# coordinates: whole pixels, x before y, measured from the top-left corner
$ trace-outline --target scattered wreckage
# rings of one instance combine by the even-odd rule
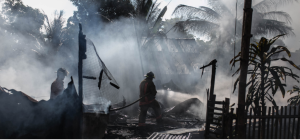
[[[64,90],[63,94],[54,99],[37,101],[20,91],[4,89],[0,87],[0,112],[1,116],[0,123],[0,138],[78,138],[79,116],[80,113],[78,109],[80,105],[80,103],[72,80],[68,85],[67,89]],[[170,108],[164,108],[162,104],[161,105],[164,111],[163,115],[164,125],[157,125],[154,116],[154,112],[150,110],[148,111],[147,126],[142,128],[137,127],[138,121],[138,116],[131,116],[128,114],[124,114],[122,110],[114,111],[109,111],[106,115],[105,112],[98,112],[88,111],[91,106],[85,105],[84,108],[82,137],[85,138],[159,138],[167,137],[182,138],[199,138],[199,134],[203,127],[203,120],[197,116],[191,113],[187,110],[193,105],[199,106],[203,105],[199,99],[195,98],[192,98]],[[112,108],[116,108],[124,106],[126,102],[125,101],[112,105]]]

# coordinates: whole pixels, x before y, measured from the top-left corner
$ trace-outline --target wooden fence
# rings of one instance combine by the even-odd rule
[[[293,138],[300,139],[300,106],[286,106],[276,107],[259,107],[255,109],[251,108],[247,111],[245,111],[246,121],[245,119],[246,135],[244,138],[253,139],[289,139]],[[207,102],[206,122],[205,131],[205,138],[236,138],[237,134],[237,126],[236,124],[238,117],[236,114],[237,109],[231,108],[229,106],[230,101],[227,97],[224,101],[216,101],[216,96],[214,95]]]
[[[299,133],[300,121],[300,107],[290,106],[273,107],[265,107],[264,108],[260,107],[255,110],[250,107],[250,112],[247,113],[246,126],[246,134],[245,138],[250,139],[261,139],[259,138],[268,139],[289,139],[294,138],[299,139]],[[224,121],[228,123],[227,128],[223,129],[227,130],[226,135],[221,138],[235,138],[237,132],[234,130],[237,130],[235,124],[237,121],[236,110],[232,107],[230,113],[226,116]]]

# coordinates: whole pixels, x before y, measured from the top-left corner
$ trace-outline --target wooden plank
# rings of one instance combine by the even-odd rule
[[[293,118],[293,121],[292,126],[293,124],[292,129],[292,134],[291,138],[296,138],[294,136],[294,132],[295,128],[294,130],[295,126],[295,118]],[[292,107],[294,108],[294,112],[293,115],[296,115],[296,106]]]
[[[221,124],[216,122],[212,122],[209,124],[217,125],[221,125]]]
[[[296,139],[299,139],[299,131],[300,127],[299,129],[300,125],[300,117],[298,117],[298,120],[296,134]],[[298,106],[298,114],[296,115],[300,116],[300,106]]]
[[[285,118],[298,118],[298,115],[292,115],[284,116],[278,115],[280,116],[271,116],[271,118],[275,118],[273,119],[278,118],[280,119],[281,117],[282,119]],[[263,118],[268,118],[268,116],[251,116],[253,117],[248,116],[247,119],[251,118],[252,120],[254,117],[258,119],[258,118],[262,119]]]
[[[269,139],[269,125],[271,112],[271,107],[269,107],[268,114],[269,119],[268,117],[267,120],[267,134],[266,138]]]
[[[287,137],[286,132],[286,125],[287,119],[284,119],[284,133],[283,133],[284,135],[284,139],[286,139],[286,135]],[[285,108],[285,116],[287,116],[287,106],[283,107]]]
[[[222,121],[223,124],[222,129],[223,133],[222,134],[222,139],[227,139],[227,136],[229,136],[228,131],[230,126],[229,125],[229,121],[227,117],[224,117],[229,115],[229,104],[230,100],[229,98],[225,98],[225,103],[223,107],[224,110],[223,111],[224,114],[222,118],[223,118]]]
[[[254,121],[252,129],[252,139],[255,139],[255,132],[256,122],[256,118],[254,117]],[[253,116],[257,116],[255,113],[255,111],[254,112]],[[255,109],[254,107],[254,111]]]
[[[237,133],[238,125],[237,124],[238,120],[238,116],[236,117],[235,128],[235,138],[237,138]],[[237,116],[237,112],[238,108],[236,108],[236,114]]]
[[[215,106],[216,105],[211,102],[215,101],[216,95],[212,95],[210,98],[210,99],[207,103],[206,117],[206,121],[205,134],[204,136],[207,137],[209,136],[209,132],[210,122],[213,120],[207,118],[213,118],[213,115],[211,114],[209,114],[209,112],[213,112],[213,110],[207,107],[212,107],[214,108]]]
[[[262,130],[261,135],[261,139],[264,139],[265,137],[265,127],[266,119],[264,118],[262,118],[262,122],[261,126],[262,124],[261,128]],[[268,107],[264,106],[262,109],[262,116],[266,116],[266,108]]]
[[[287,132],[288,138],[288,139],[292,138],[290,136],[290,130],[291,122],[291,118],[289,118],[288,129],[288,134]],[[291,115],[291,111],[292,107],[290,105],[289,107],[289,115]]]
[[[284,119],[280,118],[280,126],[279,135],[279,139],[282,139],[282,122],[283,124],[282,120]],[[282,105],[280,111],[281,109],[281,111],[280,115],[283,116],[283,107]]]
[[[232,132],[233,129],[233,125],[232,127],[233,121],[233,116],[234,108],[231,108],[231,110],[229,120],[229,139],[232,139],[233,137],[233,130]]]
[[[272,112],[271,125],[271,139],[273,139],[273,132],[274,124],[273,120],[274,114],[274,106],[272,106]]]
[[[249,120],[248,134],[248,139],[252,138],[250,136],[252,135],[250,134],[251,132],[251,117]],[[252,108],[250,108],[250,115],[248,116],[252,116]]]
[[[258,122],[258,139],[259,139],[261,135],[260,136],[261,132],[261,120],[259,117]],[[258,116],[261,116],[261,106],[259,106],[258,109]]]
[[[209,114],[218,115],[223,115],[223,113],[210,112],[209,113]]]
[[[222,101],[215,101],[211,103],[215,104],[224,104],[226,102]]]
[[[210,109],[222,111],[224,110],[222,108],[212,107],[207,107]]]
[[[275,139],[277,139],[278,135],[278,119],[280,118],[275,118],[275,129],[274,133],[275,135]],[[276,116],[277,116],[279,115],[278,111],[279,113],[278,106],[275,107],[276,112]],[[275,114],[274,113],[274,115],[275,115]]]

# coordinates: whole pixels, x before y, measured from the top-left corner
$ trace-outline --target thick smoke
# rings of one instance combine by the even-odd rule
[[[83,24],[83,31],[94,43],[97,48],[99,55],[121,87],[119,91],[120,95],[124,96],[128,104],[129,103],[139,98],[139,84],[144,79],[143,75],[149,71],[154,71],[151,69],[145,69],[143,72],[141,67],[139,53],[133,19],[129,18],[122,18],[109,24],[104,23],[95,28],[91,29]],[[51,65],[46,66],[36,59],[35,54],[30,52],[24,52],[18,55],[13,51],[1,51],[0,81],[0,85],[7,88],[12,88],[23,91],[30,96],[36,97],[39,100],[43,99],[47,100],[50,96],[50,88],[51,82],[55,80],[56,76],[55,71],[60,67],[65,67],[67,66],[59,62],[65,59],[58,56],[52,61]],[[230,68],[229,62],[233,55],[232,49],[233,43],[220,44],[223,40],[222,36],[226,36],[234,33],[234,29],[231,24],[235,21],[233,17],[222,17],[221,22],[220,34],[220,42],[216,42],[212,46],[208,52],[202,52],[207,55],[198,54],[204,66],[214,59],[218,59],[215,86],[215,93],[217,96],[217,100],[224,100],[226,97],[231,99],[231,103],[237,103],[237,92],[232,93],[233,87],[233,83],[237,77],[232,78],[231,75],[238,66],[232,70],[223,68]],[[165,98],[175,101],[169,105],[175,105],[175,103],[183,101],[189,98],[196,97],[206,104],[206,89],[210,87],[210,71],[206,73],[202,79],[200,73],[191,76],[190,81],[202,81],[197,86],[197,91],[191,95],[183,93],[169,93],[167,96],[162,89],[158,91],[158,100]],[[287,11],[291,15],[294,20],[293,25],[296,35],[299,34],[299,28],[294,27],[300,22],[296,16],[296,5],[288,5],[281,10]],[[298,37],[292,37],[285,40],[286,45],[293,50],[297,50],[299,43],[294,41]],[[287,95],[283,100],[279,92],[275,96],[278,105],[285,105],[289,95]],[[223,1],[228,9],[234,13],[235,9],[235,1]],[[66,68],[70,71],[72,76],[76,76],[76,58],[72,62],[72,66]],[[288,79],[286,90],[290,89],[295,83]],[[33,45],[37,42],[24,36],[18,39],[32,41]],[[0,40],[5,44],[13,44],[11,40]],[[240,40],[236,45],[236,55],[240,49]],[[8,50],[8,45],[1,45],[1,50]],[[238,17],[241,18],[242,8],[238,9]],[[160,83],[169,82],[171,78],[167,78]],[[137,105],[134,105],[129,110],[137,109]],[[147,65],[148,61],[142,60],[143,65]],[[221,52],[216,53],[216,51],[223,47]],[[177,84],[181,84],[180,81],[173,81]],[[73,34],[74,38],[77,38],[78,34]],[[65,82],[69,81],[69,77],[66,77]],[[23,47],[19,43],[16,47]],[[210,66],[205,70],[211,70]],[[77,46],[72,47],[77,49]],[[241,30],[237,32],[240,34]],[[137,32],[142,32],[138,30]]]

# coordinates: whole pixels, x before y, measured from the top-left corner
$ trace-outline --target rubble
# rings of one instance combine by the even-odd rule
[[[198,107],[203,105],[200,100],[196,98],[192,98],[180,103],[173,107],[169,108],[163,108],[163,105],[161,105],[163,110],[163,124],[161,125],[156,124],[155,115],[153,110],[149,109],[147,113],[146,126],[144,127],[138,127],[138,116],[130,116],[130,114],[124,114],[122,111],[110,112],[109,124],[108,124],[106,133],[104,138],[109,139],[137,139],[135,138],[142,139],[150,138],[152,139],[170,138],[170,137],[179,139],[198,138],[202,138],[200,133],[204,130],[203,128],[204,120],[193,114],[188,111],[193,105]]]

